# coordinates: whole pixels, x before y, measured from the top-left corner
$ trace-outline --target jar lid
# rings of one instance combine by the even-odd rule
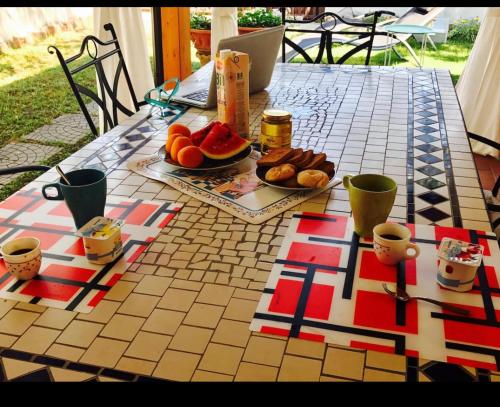
[[[456,263],[460,263],[465,265],[478,266],[480,265],[482,259],[483,247],[480,245],[446,237],[442,239],[439,249],[438,254],[441,259]]]
[[[290,120],[292,116],[290,112],[284,110],[274,109],[268,109],[264,110],[263,115],[264,120],[281,121],[285,121]]]

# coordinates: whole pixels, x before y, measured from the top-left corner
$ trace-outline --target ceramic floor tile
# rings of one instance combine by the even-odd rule
[[[366,368],[364,374],[363,381],[390,382],[402,382],[406,381],[405,375],[401,374],[392,373],[378,370]]]
[[[60,333],[60,331],[52,329],[33,326],[26,331],[12,347],[12,349],[39,354],[43,354],[49,347],[54,341]]]
[[[199,369],[220,373],[233,375],[236,374],[240,361],[243,355],[244,350],[236,347],[212,343],[210,343],[207,348],[200,362]]]
[[[82,357],[80,362],[85,363],[112,368],[115,366],[129,344],[128,342],[105,338],[96,338],[96,339]]]
[[[234,291],[234,288],[217,284],[205,284],[196,299],[196,302],[201,303],[224,306],[228,304]]]
[[[100,333],[100,336],[129,341],[131,341],[137,333],[144,322],[145,318],[136,317],[125,315],[115,314]]]
[[[36,325],[42,326],[50,328],[60,329],[64,329],[75,317],[77,313],[69,311],[53,308],[49,308],[33,323]]]
[[[233,381],[233,376],[210,372],[205,371],[201,370],[196,370],[192,378],[192,381],[195,382],[199,381],[202,382],[220,382]]]
[[[70,324],[64,331],[57,339],[58,343],[82,347],[88,347],[96,337],[102,329],[103,325],[95,323],[77,320],[73,320]]]
[[[119,362],[116,365],[116,369],[143,375],[151,375],[153,371],[156,366],[155,362],[148,361],[140,359],[129,358],[124,356],[120,358]]]
[[[249,341],[244,354],[243,359],[245,361],[260,364],[275,366],[280,366],[282,360],[286,345],[285,341],[261,337],[252,336]]]
[[[295,338],[290,338],[286,350],[286,354],[291,354],[319,359],[323,358],[325,354],[326,344],[321,342],[318,342]]]
[[[54,367],[50,367],[50,371],[54,382],[82,382],[90,379],[96,376],[95,375],[87,373],[77,371],[73,371],[66,369],[58,368]]]
[[[103,299],[109,300],[120,301],[124,301],[131,292],[133,291],[137,284],[135,283],[121,280],[115,283],[115,284],[108,292]]]
[[[15,301],[0,299],[0,318],[1,318],[11,309],[16,305],[16,302]]]
[[[160,299],[160,297],[153,296],[140,294],[131,293],[127,298],[122,304],[117,312],[130,315],[145,317],[149,316],[153,310]]]
[[[22,335],[31,325],[39,316],[39,314],[31,312],[13,309],[12,308],[0,321],[0,332],[7,334],[18,335]]]
[[[174,335],[177,329],[186,315],[182,312],[167,310],[155,309],[151,314],[143,325],[142,330],[157,333],[170,335]]]
[[[5,377],[9,380],[11,380],[18,377],[35,371],[40,369],[44,367],[44,366],[40,364],[23,361],[3,357],[2,360],[3,366],[5,373]]]
[[[203,353],[207,346],[213,333],[213,331],[209,329],[189,326],[185,325],[181,325],[178,329],[169,346],[169,349],[184,351],[195,353]]]
[[[62,345],[55,342],[45,353],[46,355],[67,360],[74,361],[74,362],[78,361],[85,351],[86,350],[70,346]]]
[[[79,313],[77,319],[101,323],[107,323],[116,312],[120,305],[121,302],[113,301],[101,300],[97,305],[90,313],[87,314]]]
[[[279,369],[276,367],[267,366],[253,363],[241,362],[234,380],[236,381],[251,382],[271,382],[276,381]]]
[[[184,311],[188,311],[193,303],[198,294],[196,292],[172,288],[168,288],[167,290],[157,305],[157,308],[164,308],[173,310]]]
[[[0,347],[9,347],[19,338],[16,336],[6,335],[4,334],[0,334]]]
[[[365,357],[365,353],[333,348],[328,348],[324,362],[323,369],[323,373],[358,380],[362,380]]]
[[[180,381],[189,381],[193,375],[201,356],[189,353],[169,350],[166,350],[162,358],[153,373],[153,376],[160,377],[166,379]]]
[[[158,361],[173,337],[164,335],[140,331],[136,336],[125,353],[126,356],[154,361]]]
[[[249,322],[251,321],[255,312],[258,303],[257,301],[245,300],[236,298],[232,298],[229,303],[223,315],[223,318]]]
[[[279,372],[278,381],[318,381],[321,373],[321,368],[322,364],[321,361],[289,355],[285,355]]]
[[[165,292],[172,281],[172,278],[147,275],[142,278],[142,279],[135,288],[133,292],[139,293],[160,296],[164,295]]]
[[[224,307],[219,306],[196,303],[194,303],[191,308],[189,312],[188,312],[184,321],[184,324],[199,326],[201,327],[214,328],[216,327],[224,311]]]
[[[213,335],[212,342],[214,342],[236,346],[245,347],[248,342],[251,332],[248,323],[223,319],[219,323]]]
[[[368,350],[366,358],[366,366],[383,369],[401,372],[406,372],[406,357],[401,355],[396,355],[387,353]]]

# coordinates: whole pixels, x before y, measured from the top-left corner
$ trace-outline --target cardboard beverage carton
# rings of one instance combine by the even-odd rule
[[[238,133],[242,137],[249,138],[249,55],[241,52],[228,50],[221,50],[215,62],[216,69],[217,102],[218,120],[223,123],[227,123],[232,130]]]

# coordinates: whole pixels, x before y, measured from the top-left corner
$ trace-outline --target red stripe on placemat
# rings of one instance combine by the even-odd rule
[[[303,339],[310,340],[318,342],[325,342],[325,336],[323,335],[309,333],[299,332],[298,337],[298,338]]]
[[[149,245],[140,245],[136,250],[127,260],[128,263],[132,263],[135,262],[138,257],[145,251],[148,246]],[[149,243],[154,240],[153,238],[150,238],[146,239],[146,242]]]
[[[164,227],[174,218],[175,214],[176,213],[169,213],[165,218],[158,226],[159,228],[163,228]]]
[[[50,211],[48,212],[50,215],[57,216],[68,217],[72,217],[72,215],[67,206],[65,202],[62,202],[59,204]]]
[[[95,307],[102,299],[107,293],[107,291],[98,291],[98,293],[89,301],[87,305],[91,307]]]
[[[64,253],[69,254],[80,256],[85,256],[85,250],[84,245],[83,238],[78,238],[78,240],[72,245],[64,251]]]
[[[126,223],[130,224],[141,225],[159,208],[158,205],[148,204],[142,203],[132,211],[126,218]]]
[[[393,353],[396,351],[395,350],[394,346],[389,346],[377,344],[370,343],[359,341],[351,340],[349,346],[357,348],[371,350],[381,352],[389,353]]]
[[[22,294],[49,299],[57,300],[66,302],[76,294],[82,287],[78,287],[54,282],[50,282],[43,280],[31,280],[26,287],[23,288],[20,293]]]
[[[55,277],[70,280],[82,282],[87,282],[96,272],[96,270],[89,269],[77,267],[73,267],[66,265],[54,264],[50,264],[43,272],[43,276]]]
[[[341,251],[340,247],[298,242],[292,242],[286,259],[288,260],[311,264],[338,267],[340,261]],[[331,273],[336,273],[335,271],[329,270],[318,269],[316,271]],[[306,267],[287,265],[287,267],[294,268],[303,269]]]
[[[261,333],[264,333],[277,335],[289,337],[289,330],[285,329],[272,327],[268,326],[262,326],[260,330]]]
[[[280,279],[277,284],[269,305],[269,311],[279,313],[294,315],[302,288],[303,282],[301,281],[285,279]]]
[[[443,238],[447,237],[464,241],[470,242],[470,238],[469,231],[465,229],[455,228],[453,227],[435,226],[435,239],[440,243]]]
[[[390,282],[397,282],[397,267],[395,266],[386,265],[378,261],[375,252],[366,250],[362,251],[359,275],[360,279],[361,278],[379,281]]]
[[[344,237],[348,218],[344,216],[329,215],[316,213],[304,212],[302,215],[318,217],[318,219],[300,219],[297,229],[297,233],[313,235],[319,235],[331,237],[338,237],[336,238]],[[324,221],[320,218],[332,219],[335,221],[327,220]]]
[[[328,320],[329,315],[334,293],[334,287],[326,285],[312,283],[311,288],[307,302],[306,308],[304,314],[305,317],[325,320]]]
[[[121,219],[122,214],[126,211],[127,208],[123,208],[115,207],[105,213],[105,216],[110,218],[117,219]],[[122,202],[121,204],[123,205],[128,204]]]
[[[491,363],[468,359],[451,356],[447,356],[447,362],[462,365],[468,366],[476,368],[481,368],[489,370],[497,371],[497,366],[495,363]]]

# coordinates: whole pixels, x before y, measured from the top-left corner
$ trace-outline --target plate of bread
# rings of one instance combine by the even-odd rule
[[[335,174],[335,166],[333,162],[327,161],[327,157],[325,153],[316,153],[312,150],[304,150],[300,148],[278,148],[269,152],[256,162],[257,166],[256,173],[257,177],[265,184],[281,189],[295,191],[311,190],[326,187],[333,178]]]

